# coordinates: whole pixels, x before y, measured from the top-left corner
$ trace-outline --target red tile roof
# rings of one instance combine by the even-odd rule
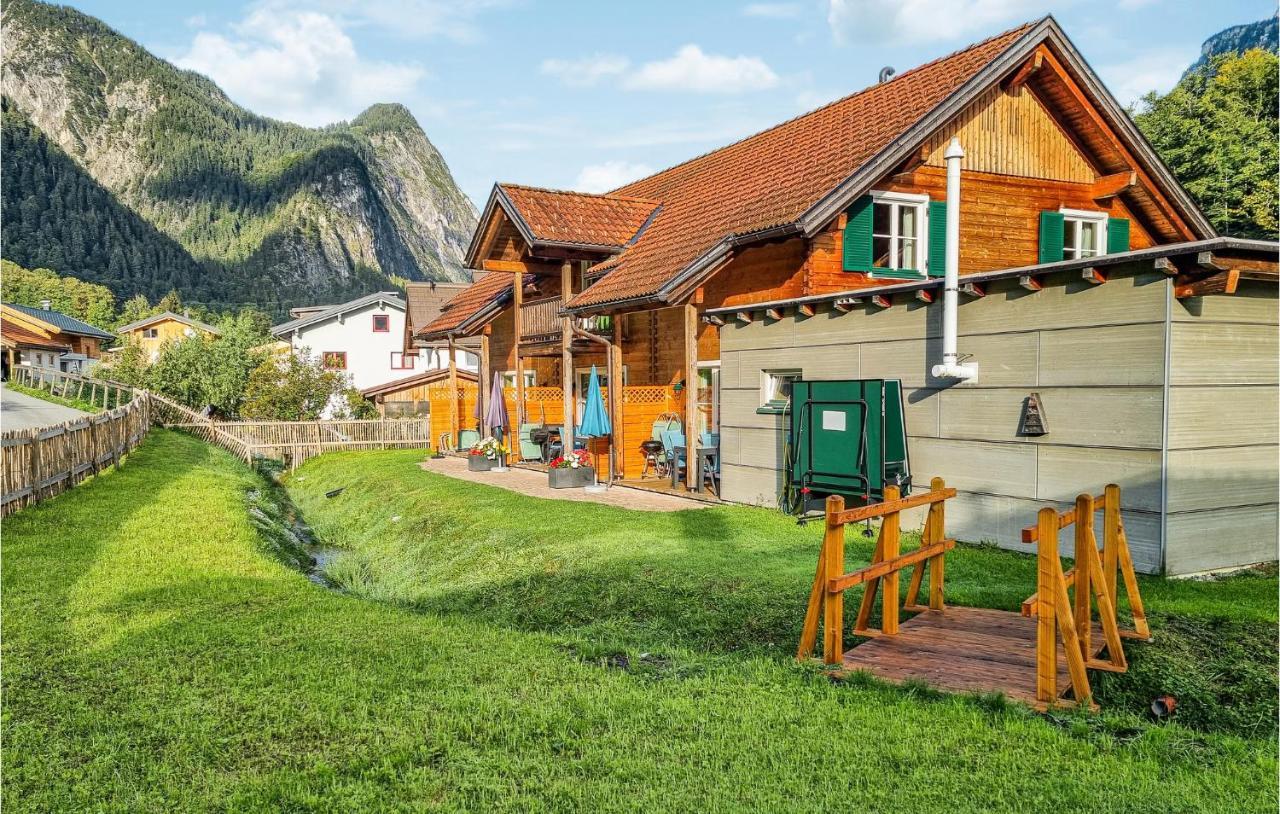
[[[537,241],[581,244],[622,248],[638,233],[659,205],[656,201],[628,196],[600,195],[568,191],[543,189],[512,184],[499,184],[499,189],[505,194]]]
[[[495,300],[511,291],[514,278],[514,273],[498,272],[489,272],[477,277],[472,285],[444,304],[438,317],[417,332],[417,336],[424,339],[439,338],[458,328],[469,319]],[[532,275],[525,275],[526,283],[532,281]]]
[[[611,270],[570,302],[570,307],[591,306],[650,296],[724,238],[791,223],[951,95],[1033,26],[1029,23],[922,66],[738,142],[623,187],[606,197],[621,196],[661,201],[663,206],[639,240],[620,256],[606,261]]]

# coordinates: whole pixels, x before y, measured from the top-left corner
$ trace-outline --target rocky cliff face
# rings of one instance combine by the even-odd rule
[[[116,200],[183,247],[202,270],[202,280],[173,279],[169,270],[139,268],[126,250],[122,271],[96,274],[119,295],[163,293],[169,287],[197,289],[223,302],[254,302],[281,307],[360,293],[401,280],[463,280],[462,255],[477,218],[473,204],[459,191],[443,159],[407,110],[399,105],[375,105],[351,123],[313,129],[262,118],[234,104],[217,86],[202,76],[175,68],[93,18],[69,9],[23,0],[11,0],[3,9],[4,73],[0,87],[7,103]],[[12,182],[4,192],[7,217],[12,205],[48,206],[49,193],[32,203],[32,191]],[[77,218],[74,197],[62,196],[59,217]],[[66,272],[76,273],[77,248],[66,246]]]
[[[1207,64],[1213,57],[1230,53],[1240,53],[1255,48],[1276,51],[1280,42],[1280,14],[1254,23],[1233,26],[1223,30],[1206,39],[1202,46],[1200,58],[1188,68],[1187,74]]]

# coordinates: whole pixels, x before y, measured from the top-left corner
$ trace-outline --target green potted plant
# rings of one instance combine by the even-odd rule
[[[550,462],[548,471],[550,488],[566,488],[585,487],[595,482],[595,471],[590,453],[585,450],[575,450],[569,454],[557,457]]]
[[[468,456],[468,467],[470,471],[488,471],[504,462],[505,456],[509,451],[503,443],[495,438],[490,437],[479,441],[470,448]]]

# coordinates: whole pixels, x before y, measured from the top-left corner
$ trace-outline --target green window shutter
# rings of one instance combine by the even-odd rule
[[[873,208],[871,196],[863,196],[853,203],[847,211],[847,222],[843,235],[843,270],[853,272],[869,272],[872,268],[872,246]]]
[[[946,220],[947,206],[945,201],[930,201],[928,209],[928,275],[932,277],[941,277],[945,275],[946,249]]]
[[[1123,218],[1108,218],[1106,253],[1111,254],[1119,253],[1128,251],[1130,247],[1130,220]]]
[[[1064,259],[1064,216],[1061,212],[1049,211],[1042,211],[1040,217],[1040,230],[1038,263],[1045,263],[1057,262]]]

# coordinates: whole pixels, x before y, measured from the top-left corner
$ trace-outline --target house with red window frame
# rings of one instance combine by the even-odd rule
[[[426,360],[417,349],[405,349],[407,303],[398,293],[385,291],[370,294],[342,304],[298,310],[297,318],[271,328],[272,336],[289,344],[293,351],[321,361],[327,368],[344,372],[353,387],[362,390],[409,377],[425,369]]]

